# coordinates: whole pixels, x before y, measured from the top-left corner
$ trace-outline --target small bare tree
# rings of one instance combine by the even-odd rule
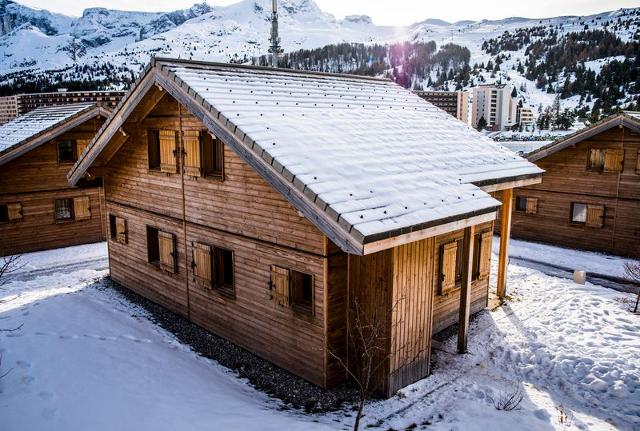
[[[341,356],[331,351],[329,353],[347,373],[356,385],[358,390],[358,402],[356,416],[353,427],[353,431],[358,431],[366,404],[372,397],[375,392],[379,388],[380,382],[376,382],[375,378],[382,367],[386,364],[391,355],[384,348],[388,335],[385,330],[385,322],[377,310],[372,313],[367,313],[356,298],[353,303],[353,307],[350,311],[352,317],[347,329],[348,344],[353,354],[351,355],[357,363],[349,366]]]
[[[637,313],[640,301],[640,262],[636,261],[629,261],[624,263],[624,267],[625,273],[629,278],[633,280],[637,287],[637,296],[635,305],[633,313]]]
[[[523,391],[519,388],[511,392],[500,392],[497,398],[488,397],[493,402],[494,406],[497,410],[510,411],[518,409],[524,397]]]
[[[10,274],[18,270],[24,266],[21,260],[21,255],[13,255],[11,256],[3,257],[0,261],[0,286],[6,283],[6,277]]]

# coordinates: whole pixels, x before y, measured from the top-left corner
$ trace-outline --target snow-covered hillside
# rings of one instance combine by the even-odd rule
[[[112,83],[115,76],[132,76],[148,62],[151,55],[215,61],[248,61],[253,57],[268,53],[271,0],[243,0],[226,7],[197,4],[189,9],[166,13],[125,12],[98,8],[87,9],[80,18],[75,18],[31,9],[8,0],[0,0],[0,74],[5,82],[22,79],[35,81],[38,74],[53,70],[61,71],[58,80],[106,79],[105,85]],[[497,57],[483,49],[483,43],[503,36],[506,31],[514,34],[523,29],[540,28],[557,28],[558,37],[570,33],[605,28],[624,41],[637,40],[640,21],[640,8],[619,10],[586,17],[561,17],[546,19],[509,18],[505,20],[450,23],[435,19],[429,19],[404,27],[377,26],[368,16],[356,15],[340,20],[322,10],[311,0],[280,0],[280,25],[283,48],[288,52],[344,42],[384,44],[403,41],[420,42],[435,41],[439,48],[449,42],[467,47],[471,54],[469,65],[485,65]],[[534,82],[525,78],[516,66],[527,61],[526,46],[509,53],[498,71],[484,70],[478,82],[508,81],[523,91],[525,100],[530,106],[551,105],[554,95],[546,91],[537,89]],[[621,58],[616,56],[587,62],[586,69],[599,71],[609,62]],[[567,106],[575,106],[580,98],[574,97]]]

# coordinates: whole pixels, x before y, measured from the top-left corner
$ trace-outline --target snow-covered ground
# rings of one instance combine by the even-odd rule
[[[10,371],[0,382],[0,429],[4,431],[23,430],[102,430],[125,429],[152,430],[343,429],[351,425],[351,413],[340,412],[322,415],[307,415],[283,408],[282,404],[251,388],[247,383],[213,361],[202,358],[149,320],[145,312],[102,284],[106,254],[104,244],[98,244],[24,255],[28,266],[0,290],[0,329],[21,329],[0,332],[1,374]],[[432,376],[404,389],[390,400],[375,402],[368,406],[365,425],[378,425],[380,429],[416,429],[461,430],[637,429],[640,425],[640,317],[628,312],[631,296],[589,284],[582,286],[526,268],[510,265],[509,292],[514,299],[496,311],[483,313],[472,324],[468,355],[456,355],[454,338],[435,351],[436,363]],[[497,411],[491,399],[520,388],[525,397],[518,411]],[[85,258],[94,264],[79,265]]]

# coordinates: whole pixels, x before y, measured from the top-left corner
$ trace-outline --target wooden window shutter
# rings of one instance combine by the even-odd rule
[[[17,221],[22,219],[23,218],[22,207],[21,203],[9,203],[5,206],[7,206],[8,216],[8,220],[11,221]]]
[[[272,265],[271,268],[271,281],[270,285],[271,289],[271,297],[275,300],[277,304],[284,306],[290,306],[290,298],[289,279],[290,277],[288,269]]]
[[[176,271],[175,237],[173,234],[164,232],[162,231],[158,231],[159,252],[160,262],[160,267],[164,270],[173,273],[177,272]]]
[[[529,197],[527,198],[526,199],[526,213],[529,214],[535,214],[537,213],[538,205],[538,199]]]
[[[185,151],[184,158],[184,170],[186,175],[197,177],[202,175],[202,171],[200,143],[200,131],[185,131],[183,136],[184,150]]]
[[[212,251],[210,246],[203,244],[195,243],[193,247],[193,269],[195,278],[199,281],[211,286],[213,281],[212,276]]]
[[[639,174],[640,174],[640,152],[639,150],[637,154],[636,165],[636,173]]]
[[[624,151],[623,149],[608,149],[604,151],[604,172],[621,172],[623,167]]]
[[[479,270],[479,278],[484,278],[488,277],[490,273],[491,261],[491,257],[492,231],[482,233],[480,241],[480,254],[479,261],[480,259]]]
[[[116,227],[116,241],[120,243],[125,244],[127,243],[127,224],[126,220],[120,217],[116,217],[115,221]]]
[[[76,141],[77,150],[77,157],[79,158],[87,147],[89,145],[90,141],[89,139],[80,139]]]
[[[441,270],[441,280],[440,287],[441,293],[455,288],[456,278],[457,244],[456,240],[453,242],[449,243],[442,246],[441,260],[440,264]]]
[[[85,220],[91,218],[90,205],[90,200],[88,196],[84,196],[82,197],[78,197],[73,199],[74,205],[74,212],[75,220]]]
[[[176,150],[176,131],[170,130],[160,130],[159,134],[160,138],[160,168],[161,172],[170,173],[177,173]]]
[[[594,228],[602,228],[604,225],[604,221],[605,207],[601,205],[588,205],[587,208],[586,226]]]
[[[589,167],[594,170],[602,170],[604,163],[604,151],[601,149],[591,149],[590,152]]]

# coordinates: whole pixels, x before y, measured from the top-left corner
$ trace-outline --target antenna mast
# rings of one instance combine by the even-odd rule
[[[272,23],[270,40],[271,44],[269,51],[271,53],[272,67],[277,68],[278,64],[279,55],[283,52],[280,45],[280,38],[278,32],[278,19],[277,4],[277,0],[272,0],[272,14],[271,23]]]

